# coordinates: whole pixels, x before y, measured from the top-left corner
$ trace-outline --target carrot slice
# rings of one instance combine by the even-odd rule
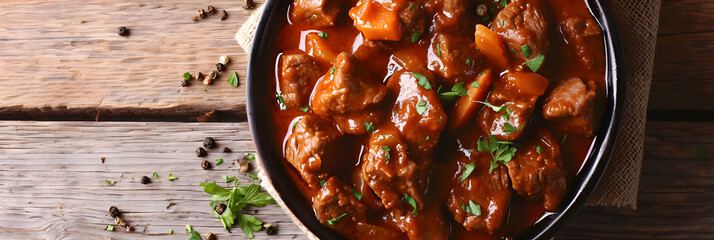
[[[487,69],[478,76],[475,81],[463,86],[468,87],[468,92],[466,96],[461,97],[458,99],[449,119],[450,120],[449,127],[450,130],[455,131],[463,127],[470,118],[475,115],[479,108],[480,109],[482,104],[475,101],[484,101],[493,83],[493,74],[491,69]]]
[[[325,64],[331,65],[332,63],[339,53],[332,48],[327,42],[326,40],[321,37],[316,33],[310,33],[306,35],[305,48],[306,53],[314,58],[319,62]]]
[[[501,71],[507,69],[510,65],[509,61],[503,42],[498,34],[492,31],[487,27],[483,25],[477,24],[475,32],[475,41],[477,48],[481,51],[497,70]]]
[[[366,0],[360,0],[355,7],[350,10],[349,13],[350,17],[354,20],[354,24],[357,29],[360,30],[365,37],[370,40],[384,40],[397,41],[401,39],[402,33],[400,26],[399,18],[396,9],[395,4],[380,3],[380,1]]]

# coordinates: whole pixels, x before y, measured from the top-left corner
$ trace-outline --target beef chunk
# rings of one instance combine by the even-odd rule
[[[323,77],[319,79],[311,100],[313,111],[318,114],[323,115],[344,114],[350,112],[361,111],[382,101],[387,93],[386,87],[377,81],[377,79],[370,75],[369,71],[363,67],[355,57],[355,56],[349,53],[343,52],[336,57],[333,67]]]
[[[339,14],[342,3],[342,0],[295,0],[292,7],[292,11],[291,15],[294,22],[303,22],[316,27],[333,26]]]
[[[366,220],[366,208],[354,195],[350,187],[336,177],[331,177],[326,181],[324,185],[313,199],[313,208],[319,221],[324,225],[328,226],[347,236],[355,236],[355,222],[362,222]]]
[[[372,123],[373,126],[376,126],[383,121],[385,112],[384,114],[383,110],[377,107],[370,107],[370,108],[357,112],[350,112],[345,114],[335,115],[332,116],[335,121],[338,125],[341,131],[349,134],[358,135],[364,134],[368,132],[365,123]]]
[[[419,7],[416,3],[405,0],[359,0],[355,7],[350,10],[349,15],[354,21],[355,26],[368,40],[379,40],[398,41],[404,36],[410,36],[414,31],[422,33],[425,25],[424,15]]]
[[[587,81],[587,85],[581,78],[571,78],[557,83],[546,99],[543,110],[543,115],[545,119],[553,120],[558,122],[558,126],[566,132],[583,134],[587,136],[591,136],[593,132],[594,122],[594,102],[596,95],[596,91],[597,87],[593,81]]]
[[[382,124],[378,130],[371,134],[369,142],[368,152],[364,155],[362,167],[362,177],[367,183],[379,198],[381,198],[385,208],[389,209],[397,207],[401,209],[409,208],[411,211],[412,207],[405,203],[403,199],[404,195],[407,194],[415,199],[419,210],[423,205],[421,197],[421,193],[417,190],[417,186],[415,182],[415,176],[417,169],[416,164],[408,158],[406,151],[406,147],[397,129],[388,124]]]
[[[503,9],[499,12],[491,24],[491,29],[503,37],[507,49],[514,49],[513,53],[520,62],[524,62],[540,54],[546,55],[549,45],[547,30],[548,24],[545,16],[543,12],[542,5],[540,0],[515,0],[510,3]],[[530,50],[530,54],[527,58],[521,50],[522,45],[527,45]]]
[[[451,30],[456,30],[456,28],[463,24],[459,24],[467,19],[463,19],[468,16],[467,11],[469,8],[469,4],[474,1],[462,0],[445,0],[439,1],[441,4],[441,11],[437,12],[435,16],[434,23],[436,31]]]
[[[407,234],[408,239],[413,240],[445,240],[449,239],[449,224],[443,214],[440,203],[430,202],[425,204],[423,211],[420,211],[414,216],[413,211],[409,210],[394,209],[389,212],[388,216],[398,228]]]
[[[564,20],[560,24],[560,28],[567,43],[573,50],[578,60],[587,68],[600,67],[604,61],[604,47],[602,37],[602,32],[599,26],[595,20],[589,17],[572,17]]]
[[[280,80],[281,90],[284,102],[287,107],[299,107],[306,106],[310,96],[310,93],[315,83],[320,76],[320,70],[318,65],[308,55],[301,53],[296,54],[286,54],[281,56],[282,63]]]
[[[494,136],[500,140],[511,141],[518,139],[522,134],[526,127],[535,108],[536,101],[545,91],[549,83],[548,80],[538,74],[526,72],[509,72],[496,81],[495,86],[488,99],[490,104],[497,107],[502,106],[508,106],[504,109],[498,109],[498,112],[489,107],[483,108],[479,115],[479,125],[483,131]]]
[[[404,236],[398,232],[391,229],[375,225],[359,222],[361,223],[357,223],[356,230],[356,239],[370,239],[391,240],[395,240],[404,239]]]
[[[454,176],[449,194],[450,195],[447,206],[456,221],[460,223],[469,231],[477,230],[492,233],[499,229],[503,225],[509,206],[512,192],[510,188],[508,176],[506,168],[500,164],[490,173],[489,172],[492,158],[487,151],[460,151],[457,154],[450,168],[454,172],[449,176]],[[463,145],[468,148],[476,148],[476,139],[480,138],[474,133],[466,133],[458,137]],[[470,201],[479,206],[482,214],[478,216],[465,210],[470,206]],[[462,181],[461,180],[467,165],[472,163],[475,165],[473,172]]]
[[[435,72],[452,84],[456,83],[455,78],[460,75],[465,75],[471,73],[470,75],[473,75],[477,72],[472,69],[477,65],[473,62],[479,59],[477,50],[474,42],[466,38],[457,37],[449,34],[436,34],[431,44],[429,51],[429,61],[428,66],[430,70]],[[469,63],[467,63],[467,59],[469,59]]]
[[[304,180],[313,188],[319,187],[319,181],[328,179],[328,170],[339,164],[338,160],[335,156],[335,146],[338,146],[338,141],[342,135],[338,129],[329,121],[318,116],[306,115],[304,117],[296,119],[297,123],[294,126],[286,144],[285,153],[286,158],[299,172]]]
[[[426,78],[427,74],[421,74],[405,71],[399,71],[389,79],[387,84],[390,91],[396,95],[396,99],[392,111],[391,120],[401,132],[405,138],[410,153],[425,154],[431,152],[438,142],[440,134],[446,123],[446,115],[439,99],[434,90],[428,90],[419,84],[418,76]]]
[[[507,163],[508,170],[513,188],[521,195],[536,198],[543,198],[545,209],[549,211],[555,211],[564,195],[567,189],[566,183],[565,172],[562,165],[559,145],[547,129],[539,129],[534,139],[529,139],[520,147],[511,161]]]

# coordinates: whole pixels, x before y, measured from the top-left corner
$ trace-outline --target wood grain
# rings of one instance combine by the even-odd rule
[[[669,35],[687,33],[709,32],[714,31],[714,26],[712,23],[714,20],[714,1],[708,0],[663,0],[660,11],[660,23],[658,31],[660,35]]]
[[[206,2],[165,0],[148,2],[137,0],[120,1],[108,0],[68,1],[6,0],[0,3],[0,109],[0,119],[44,119],[48,118],[93,120],[99,112],[101,120],[127,119],[126,115],[135,116],[133,120],[146,119],[191,119],[214,109],[245,116],[245,84],[235,89],[224,80],[230,73],[226,72],[203,92],[203,85],[195,81],[187,89],[180,86],[183,73],[200,71],[207,73],[213,70],[221,55],[230,56],[232,60],[228,67],[229,72],[237,72],[243,84],[247,60],[246,55],[232,37],[252,11],[242,9],[240,1],[219,0]],[[196,23],[191,20],[199,8],[206,8],[207,4],[227,11],[230,17],[220,22],[218,13]],[[131,35],[127,37],[118,36],[117,30],[120,25],[130,28]],[[255,1],[260,5],[263,1]]]
[[[234,153],[224,154],[217,150],[211,151],[207,159],[212,160],[218,158],[235,159],[253,150],[247,123],[177,123],[15,122],[0,122],[0,177],[0,234],[11,239],[185,239],[184,224],[190,224],[203,235],[209,231],[225,236],[244,237],[238,228],[231,235],[222,230],[219,221],[210,214],[209,198],[197,183],[214,180],[220,181],[222,175],[238,175],[244,185],[253,181],[244,174],[238,174],[233,161],[228,161],[210,171],[200,170],[200,161],[193,152],[207,135],[215,137],[220,149],[225,146],[232,148]],[[714,156],[714,123],[650,122],[648,126],[644,163],[637,211],[584,207],[560,232],[559,239],[637,239],[666,237],[673,239],[714,239],[714,217],[711,213],[714,209],[714,163],[711,158],[704,159],[693,157],[693,153],[702,148],[708,156]],[[266,222],[277,223],[280,228],[278,239],[305,237],[282,209],[271,205],[257,210],[256,217]],[[125,212],[126,220],[136,227],[136,233],[103,231],[105,225],[114,223],[106,211],[113,204]],[[150,175],[156,170],[162,178],[147,185],[139,184],[141,176]],[[117,180],[117,185],[108,186],[104,179]],[[179,180],[170,181],[166,179],[170,172]],[[256,238],[268,239],[261,231]],[[174,229],[174,235],[166,235],[169,229]],[[100,157],[107,157],[103,165]]]

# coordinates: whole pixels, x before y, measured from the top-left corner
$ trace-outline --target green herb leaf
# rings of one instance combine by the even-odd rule
[[[254,180],[259,180],[260,178],[255,174],[251,173],[247,175]]]
[[[229,176],[226,175],[222,176],[226,183],[229,183],[235,180],[237,178],[234,176]]]
[[[365,122],[363,123],[366,129],[366,131],[371,132],[375,131],[374,130],[374,128],[373,123],[369,122]]]
[[[202,239],[199,233],[195,231],[190,231],[189,234],[189,239],[187,240],[202,240]]]
[[[504,118],[504,120],[509,121],[509,117],[510,118],[508,114],[507,113],[503,113],[505,114],[502,114],[502,118]]]
[[[301,107],[300,110],[304,112],[308,112],[309,108],[309,106],[303,106],[305,107]]]
[[[173,234],[173,229],[169,229],[168,233],[169,235]]]
[[[507,122],[504,123],[504,128],[503,132],[508,133],[513,133],[518,131],[520,130],[509,123]]]
[[[463,86],[464,83],[463,82],[459,82],[453,86],[451,90],[454,92],[458,93],[459,96],[465,96],[469,93],[468,92]]]
[[[417,103],[416,110],[419,115],[423,115],[426,111],[427,110],[426,103],[425,101],[421,101]]]
[[[245,194],[243,198],[240,202],[258,207],[263,207],[267,205],[276,202],[270,195],[260,192],[260,186],[255,184],[251,184],[251,185],[247,187],[243,187],[242,191],[245,191]]]
[[[426,136],[426,139],[427,141],[430,140],[430,136]]]
[[[160,178],[157,172],[154,172],[153,174],[153,178],[158,179]]]
[[[523,53],[526,58],[530,57],[530,47],[527,45],[523,45],[522,44],[521,49]]]
[[[492,157],[491,164],[489,170],[489,174],[491,174],[493,170],[498,167],[497,163],[500,162],[503,164],[510,162],[515,153],[517,149],[514,147],[509,147],[513,142],[500,141],[493,136],[494,135],[489,135],[490,144],[482,135],[477,142],[478,151],[487,151]]]
[[[355,197],[359,200],[361,200],[363,196],[363,194],[359,192],[358,192],[353,188],[352,190]]]
[[[106,225],[108,226],[104,229],[107,231],[114,231],[114,226],[112,225]]]
[[[499,22],[499,27],[503,27],[505,24],[503,19],[500,19]]]
[[[479,81],[476,81],[472,82],[471,86],[473,87],[480,88],[480,86],[478,82]]]
[[[322,32],[318,33],[318,35],[319,36],[324,39],[327,39],[328,35],[326,32]]]
[[[542,148],[540,146],[536,146],[536,151],[537,153],[541,153],[542,152]]]
[[[471,66],[471,59],[466,59],[466,62],[467,66]]]
[[[505,8],[508,2],[507,0],[503,0],[501,3],[500,7],[503,8]]]
[[[327,222],[329,225],[333,225],[338,222],[341,218],[347,215],[347,213],[344,213],[340,215],[339,216],[329,220],[327,220]]]
[[[186,227],[186,231],[187,233],[192,231],[192,230],[191,226],[187,224]]]
[[[238,87],[239,81],[238,82],[238,77],[236,73],[237,72],[233,72],[226,80],[230,85],[234,87]]]
[[[261,228],[262,230],[262,225],[263,223],[255,218],[254,216],[237,212],[236,214],[236,218],[241,229],[244,233],[249,239],[253,239],[254,237],[254,231],[260,231]]]
[[[282,95],[278,94],[277,93],[276,98],[281,110],[285,110],[286,108],[286,106],[283,99]]]
[[[108,180],[105,180],[105,181],[108,185],[112,185],[112,181]]]
[[[217,159],[215,160],[215,164],[218,165],[222,164],[224,161],[224,159],[222,158]]]
[[[561,141],[562,144],[565,144],[568,134],[565,134]]]
[[[390,159],[390,148],[387,146],[382,146],[383,149],[385,153],[385,162],[388,163]]]
[[[440,45],[438,42],[436,45],[437,53],[437,54],[440,58],[441,54],[441,50]]]
[[[463,181],[469,177],[467,176],[470,176],[475,168],[475,164],[473,163],[469,163],[469,164],[464,165],[465,169],[461,176],[460,181]]]
[[[482,212],[480,206],[476,204],[471,200],[469,200],[469,205],[467,206],[464,204],[462,204],[462,209],[468,213],[470,213],[477,216],[481,216],[482,214]]]
[[[183,78],[188,81],[189,80],[191,79],[191,74],[189,72],[185,72],[183,75]]]
[[[219,186],[214,182],[212,183],[202,183],[199,185],[204,187],[203,191],[211,195],[211,199],[214,201],[228,201],[231,195],[231,191]]]
[[[432,87],[428,78],[418,73],[412,73],[414,77],[416,77],[418,80],[418,84],[423,87],[427,90],[432,90]]]
[[[415,5],[413,2],[411,5],[410,3],[409,10],[413,10],[414,9],[414,5]]]
[[[459,97],[459,93],[455,92],[444,92],[439,94],[439,98],[443,101],[453,101]]]
[[[170,173],[168,177],[168,180],[172,181],[177,179],[179,178],[175,176]]]
[[[534,73],[537,72],[543,63],[545,57],[543,54],[539,54],[539,55],[535,57],[530,60],[525,62],[524,65],[528,66]]]
[[[320,185],[320,186],[324,186],[326,182],[325,180],[321,180],[319,181]]]
[[[421,33],[420,35],[419,31],[416,31],[412,33],[411,37],[411,41],[412,43],[416,43],[421,37]]]
[[[256,158],[256,154],[254,153],[250,153],[248,154],[247,154],[245,159],[249,162],[251,162],[255,160]]]
[[[330,71],[330,74],[334,74],[338,69],[334,67],[332,67]]]
[[[483,104],[488,107],[492,109],[493,111],[497,112],[501,112],[507,109],[507,106],[505,105],[499,106],[495,106],[487,102],[478,101],[474,101]],[[509,114],[510,116],[510,113]]]
[[[405,193],[403,198],[404,198],[405,201],[413,207],[413,215],[417,216],[417,206],[415,201],[414,198],[409,195]]]

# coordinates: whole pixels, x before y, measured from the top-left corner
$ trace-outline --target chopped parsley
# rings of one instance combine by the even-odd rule
[[[224,161],[224,159],[222,158],[217,159],[215,160],[215,164],[218,165],[222,164]]]
[[[413,207],[413,215],[417,216],[417,206],[415,201],[414,198],[409,195],[405,193],[403,198],[404,198],[405,201]]]
[[[286,106],[283,99],[282,94],[281,96],[278,92],[278,94],[276,94],[276,98],[281,110],[285,110],[286,108]]]
[[[466,62],[467,66],[471,66],[471,59],[466,59]]]
[[[329,220],[327,220],[327,223],[330,225],[334,225],[336,223],[342,218],[348,214],[346,213],[344,213],[340,215],[339,216]]]
[[[319,181],[320,185],[320,186],[324,186],[326,182],[325,180],[321,180]]]
[[[387,146],[382,146],[382,148],[385,153],[385,162],[388,163],[390,159],[390,148]]]
[[[415,5],[413,2],[411,5],[410,3],[409,10],[414,10],[414,5]]]
[[[528,45],[523,45],[522,44],[521,49],[523,53],[526,58],[530,57],[530,49]]]
[[[170,173],[168,177],[168,180],[173,181],[179,178],[175,176]]]
[[[502,114],[502,118],[503,118],[507,121],[509,121],[509,117],[510,118],[508,114],[507,113],[503,113],[505,114]]]
[[[237,72],[233,72],[226,80],[230,85],[234,87],[238,87],[239,82],[238,81],[238,77],[236,73]]]
[[[565,144],[568,134],[565,134],[561,141],[562,144]]]
[[[361,200],[363,196],[363,194],[357,191],[353,188],[352,190],[355,197],[359,200]]]
[[[470,213],[477,216],[481,216],[483,214],[479,205],[474,203],[472,200],[469,200],[469,204],[467,207],[466,204],[462,204],[462,209],[468,213]]]
[[[513,133],[519,131],[519,128],[517,128],[510,124],[511,123],[506,122],[505,124],[504,122],[504,128],[503,132],[508,133]]]
[[[479,139],[477,143],[478,151],[483,151],[485,150],[490,153],[492,157],[492,161],[489,170],[489,174],[492,173],[493,169],[497,168],[497,163],[500,162],[503,164],[510,162],[515,153],[517,149],[514,147],[510,147],[511,142],[504,141],[500,141],[493,136],[494,135],[489,135],[490,143],[482,136]]]
[[[497,112],[501,112],[507,109],[507,106],[505,105],[499,106],[495,106],[487,102],[478,101],[474,101],[483,104],[488,107],[492,109],[493,111]]]
[[[528,66],[534,73],[538,71],[542,64],[545,58],[546,57],[542,54],[539,54],[539,55],[535,57],[530,60],[525,62],[524,65]]]
[[[374,127],[372,122],[365,122],[363,123],[366,129],[366,131],[371,132],[375,131],[374,130]]]
[[[440,58],[441,54],[441,50],[440,45],[438,42],[436,45],[437,53],[437,54]]]
[[[503,19],[500,19],[499,22],[499,27],[503,27],[505,24]]]
[[[430,140],[430,136],[426,136],[426,139],[427,141]]]
[[[428,104],[424,101],[421,101],[417,103],[416,110],[419,115],[423,115],[426,111],[427,109],[426,104]]]
[[[309,106],[303,106],[305,107],[301,107],[300,110],[304,112],[307,112],[309,110]]]
[[[416,43],[421,37],[421,35],[419,31],[416,31],[412,33],[411,37],[411,41],[412,43]]]
[[[334,74],[337,70],[337,68],[333,67],[332,67],[330,71],[330,74]]]
[[[542,148],[540,146],[536,146],[536,151],[537,153],[541,153],[542,152]]]
[[[105,181],[108,185],[112,185],[112,181],[108,180],[105,180]]]
[[[189,80],[191,79],[191,74],[189,72],[185,72],[183,75],[183,78],[188,81]]]
[[[156,179],[159,179],[160,178],[157,172],[154,172],[152,176]]]
[[[249,205],[257,207],[264,207],[268,204],[276,202],[270,195],[260,192],[260,186],[255,184],[242,187],[237,186],[237,182],[235,180],[233,190],[228,190],[214,183],[202,183],[199,185],[204,187],[203,191],[211,195],[211,201],[210,206],[215,217],[220,219],[222,224],[226,230],[230,230],[236,222],[249,239],[255,238],[253,232],[262,229],[263,223],[251,215],[239,212]],[[226,208],[221,215],[215,209],[217,205],[222,202],[226,203]],[[189,227],[187,225],[187,231],[191,232]]]
[[[463,181],[469,177],[467,176],[470,176],[475,168],[475,164],[473,163],[469,163],[464,166],[465,168],[460,179],[460,181]]]
[[[432,90],[432,88],[428,78],[418,73],[412,73],[413,76],[417,78],[418,82],[419,85],[423,87],[427,90]]]
[[[260,178],[255,174],[251,173],[247,175],[254,180],[259,180]]]
[[[326,32],[322,32],[318,33],[318,35],[319,36],[324,39],[327,39],[328,35]]]
[[[173,234],[173,229],[169,229],[168,233],[169,235]]]
[[[229,183],[235,180],[237,178],[234,176],[230,176],[224,175],[223,178],[226,183]]]
[[[476,81],[472,82],[471,86],[473,87],[480,88],[480,86],[478,82],[479,81]]]
[[[452,87],[450,92],[444,92],[439,94],[439,97],[443,100],[447,100],[452,101],[459,97],[464,96],[468,94],[468,90],[463,87],[464,82],[461,82],[456,84]]]
[[[106,225],[108,226],[104,229],[107,231],[114,231],[114,226],[112,225]]]
[[[245,159],[249,162],[251,162],[255,160],[256,158],[256,157],[255,153],[250,153],[246,155]]]

